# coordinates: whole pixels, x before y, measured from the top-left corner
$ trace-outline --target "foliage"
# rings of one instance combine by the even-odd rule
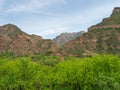
[[[113,55],[97,55],[92,57],[78,58],[68,57],[63,61],[59,61],[60,57],[54,56],[48,56],[36,55],[34,56],[20,57],[12,58],[12,61],[10,58],[6,57],[0,57],[0,90],[119,90],[120,86],[120,57]]]

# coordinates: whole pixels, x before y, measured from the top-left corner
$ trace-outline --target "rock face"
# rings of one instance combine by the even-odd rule
[[[81,36],[76,39],[65,44],[63,48],[62,49],[64,54],[67,55],[79,55],[77,56],[84,55],[92,55],[96,53],[110,53],[120,55],[120,8],[118,7],[114,9],[112,15],[108,18],[102,19],[104,20],[100,23],[89,28],[87,33],[85,33]]]
[[[58,36],[54,39],[52,39],[54,40],[52,41],[56,43],[58,47],[61,47],[66,43],[73,40],[78,37],[82,35],[82,34],[86,32],[83,31],[79,31],[81,32],[71,33],[63,33]]]
[[[0,53],[4,53],[8,52],[13,53],[16,55],[25,55],[29,54],[44,53],[44,54],[47,53],[54,53],[57,47],[56,46],[51,40],[46,40],[39,36],[35,35],[29,35],[20,30],[18,27],[12,24],[8,24],[6,25],[0,26]]]

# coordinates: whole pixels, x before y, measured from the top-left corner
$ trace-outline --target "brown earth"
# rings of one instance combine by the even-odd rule
[[[6,25],[0,26],[0,53],[4,53],[8,52],[13,53],[17,55],[23,55],[32,54],[41,53],[48,54],[52,53],[51,54],[55,52],[57,47],[56,46],[51,40],[48,40],[44,39],[40,36],[35,35],[31,35],[27,34],[22,31],[16,26],[12,24],[8,24]]]

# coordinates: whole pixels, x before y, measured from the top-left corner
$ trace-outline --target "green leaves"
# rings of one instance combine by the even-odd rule
[[[59,61],[59,57],[46,57],[38,56],[33,58],[29,57],[23,57],[15,58],[12,60],[10,60],[6,58],[6,60],[2,60],[4,59],[0,58],[0,90],[46,90],[119,90],[120,86],[120,59],[118,56],[112,55],[97,55],[92,57],[86,58],[67,58],[67,60],[65,61]],[[46,60],[45,62],[43,61],[41,62],[42,58],[43,60],[45,59]],[[54,60],[58,60],[58,62],[54,62]],[[53,61],[54,64],[51,63],[53,62],[49,60],[53,60]]]

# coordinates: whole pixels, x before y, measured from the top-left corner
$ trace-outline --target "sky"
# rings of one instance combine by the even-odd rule
[[[120,7],[120,0],[0,0],[0,25],[8,24],[9,23],[17,25],[23,31],[29,34],[34,34],[39,35],[46,39],[52,39],[59,35],[59,34],[67,32],[69,33],[72,32],[87,31],[88,27],[89,27],[92,25],[94,25],[102,21],[102,19],[110,16],[114,7]]]

